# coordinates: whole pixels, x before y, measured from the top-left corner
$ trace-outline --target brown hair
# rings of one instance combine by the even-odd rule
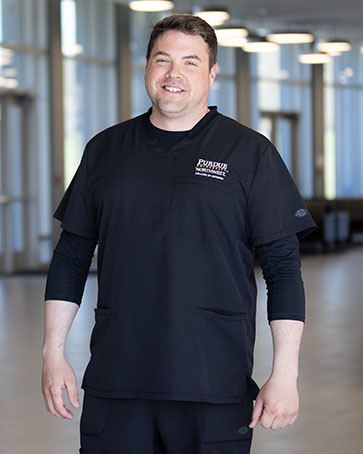
[[[159,36],[167,31],[172,30],[180,31],[186,34],[201,36],[207,45],[208,46],[209,60],[209,68],[211,69],[217,60],[217,55],[218,45],[216,35],[212,27],[205,21],[199,17],[191,14],[172,14],[157,22],[153,27],[150,36],[147,49],[146,59],[149,60],[153,46],[154,46],[155,42]]]

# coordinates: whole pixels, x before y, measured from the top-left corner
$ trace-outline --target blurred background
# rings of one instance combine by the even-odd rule
[[[40,391],[40,355],[42,334],[43,298],[46,273],[60,230],[52,215],[78,165],[86,142],[102,129],[146,111],[151,106],[144,87],[145,52],[151,25],[171,12],[193,13],[204,17],[217,30],[219,71],[209,96],[209,105],[217,105],[219,111],[266,135],[278,148],[318,226],[317,230],[301,243],[304,279],[307,297],[307,319],[301,355],[301,416],[296,424],[283,431],[267,431],[256,427],[253,452],[257,454],[339,453],[362,454],[363,382],[362,352],[363,182],[363,7],[361,0],[342,0],[292,2],[287,0],[169,1],[79,0],[0,0],[0,399],[3,410],[0,419],[1,452],[8,454],[78,452],[78,409],[73,422],[59,420],[45,412]],[[88,347],[97,290],[96,275],[92,271],[87,282],[84,299],[69,336],[68,357],[80,381],[89,356]],[[256,267],[259,292],[258,332],[256,346],[255,377],[260,386],[267,379],[271,364],[271,338],[266,320],[266,291],[260,272]]]

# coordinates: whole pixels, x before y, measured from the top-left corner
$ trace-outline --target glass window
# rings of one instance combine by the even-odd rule
[[[217,61],[218,59],[218,74],[228,75],[231,76],[235,76],[236,72],[236,60],[235,55],[236,49],[232,47],[220,46],[218,48]]]
[[[281,153],[287,167],[292,171],[293,152],[296,162],[296,181],[303,196],[308,198],[313,197],[312,150],[311,99],[310,81],[311,77],[311,68],[307,65],[303,65],[298,62],[298,55],[306,50],[306,45],[282,45],[277,52],[250,54],[252,82],[251,87],[251,124],[253,128],[264,134],[271,140],[276,137],[276,147],[281,149]],[[292,113],[297,116],[297,148],[293,150],[292,125],[283,116],[284,111]],[[274,123],[265,116],[267,112],[281,113]]]
[[[130,11],[131,31],[132,64],[139,67],[143,70],[146,62],[145,57],[147,49],[147,45],[152,26],[168,14],[164,12],[160,13],[156,12],[155,13],[137,12],[132,10]]]
[[[37,213],[36,239],[37,241],[38,263],[48,263],[52,252],[51,235],[52,230],[51,175],[51,161],[49,111],[50,105],[48,80],[49,80],[47,49],[47,28],[48,20],[46,0],[0,0],[0,86],[9,90],[16,89],[21,90],[31,97],[30,118],[32,126],[30,132],[35,151],[35,159],[31,159],[30,165],[21,171],[37,176],[36,190],[34,194]],[[28,218],[23,217],[26,211],[21,214],[21,207],[19,202],[13,207],[16,248],[20,250],[22,246],[20,232],[23,223],[28,226]],[[14,185],[19,185],[22,173],[15,166],[11,172]],[[17,117],[16,122],[19,137],[25,135],[25,122]],[[18,45],[24,46],[20,50],[16,49]],[[13,157],[16,158],[16,152]]]
[[[93,136],[102,130],[115,123],[117,118],[116,91],[116,82],[115,71],[113,67],[102,65],[80,62],[70,59],[65,59],[64,62],[64,106],[65,152],[64,156],[65,162],[65,185],[67,187],[78,165],[86,142]]]
[[[87,57],[91,57],[107,59],[115,59],[116,53],[116,43],[114,38],[116,29],[114,5],[108,1],[96,0],[62,0],[61,4],[62,12],[62,46],[64,55],[71,55],[75,54]]]
[[[363,60],[360,50],[360,43],[352,43],[351,51],[345,52],[340,56],[334,57],[331,63],[324,65],[325,100],[325,188],[326,196],[330,198],[359,197],[363,197],[363,184],[361,175],[363,174],[363,136],[362,132],[363,114]]]
[[[309,65],[301,64],[298,60],[298,55],[305,53],[310,51],[310,44],[293,44],[289,45],[280,45],[280,60],[279,77],[281,80],[302,81],[309,82],[311,77],[311,73]]]
[[[134,69],[132,73],[132,117],[143,114],[151,105],[151,102],[148,96],[145,88],[144,77],[144,70]]]
[[[86,142],[97,133],[117,122],[117,84],[115,54],[116,56],[115,5],[107,1],[95,0],[62,0],[61,7],[62,29],[62,49],[64,56],[64,118],[65,138],[64,143],[65,187],[67,187],[79,163]]]
[[[218,62],[218,67],[217,76],[213,84],[209,93],[208,102],[209,105],[217,105],[219,112],[232,118],[237,119],[237,105],[236,101],[237,97],[236,90],[236,83],[235,79],[236,75],[236,49],[231,47],[219,46],[217,58]]]
[[[152,105],[145,89],[144,80],[144,74],[145,70],[147,46],[152,26],[159,20],[166,16],[166,12],[158,13],[148,13],[132,11],[130,12],[131,28],[131,39],[132,63],[132,97],[131,101],[132,107],[132,117],[144,113]]]
[[[0,9],[1,13],[0,20],[0,42],[6,42],[19,44],[44,49],[47,47],[47,29],[46,0],[0,0]]]
[[[236,99],[236,85],[234,80],[225,79],[217,77],[209,92],[208,103],[210,105],[217,105],[219,112],[225,115],[235,119],[237,118]]]

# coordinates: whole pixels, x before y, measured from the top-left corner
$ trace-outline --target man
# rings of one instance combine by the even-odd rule
[[[259,423],[265,428],[278,429],[294,423],[298,413],[298,355],[305,317],[304,297],[297,238],[306,235],[315,225],[277,151],[265,137],[220,114],[215,106],[207,106],[208,93],[217,73],[217,42],[213,29],[201,19],[190,15],[171,15],[154,26],[148,45],[145,84],[152,106],[147,113],[104,130],[88,142],[79,167],[54,216],[62,222],[63,230],[50,266],[46,288],[44,356],[42,388],[47,409],[59,417],[72,419],[74,415],[64,406],[61,389],[66,389],[72,406],[79,408],[77,387],[73,370],[64,357],[66,337],[78,309],[94,248],[98,242],[98,299],[91,341],[91,356],[82,384],[85,393],[81,421],[81,453],[240,454],[250,452],[253,428]],[[268,318],[273,336],[274,356],[271,376],[260,390],[252,378],[256,292],[253,268],[256,251],[268,286]]]

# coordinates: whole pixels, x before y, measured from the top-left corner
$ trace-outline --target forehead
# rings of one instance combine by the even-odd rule
[[[155,53],[160,51],[165,52],[171,54],[190,54],[193,49],[193,54],[197,54],[201,58],[208,58],[208,47],[206,43],[201,36],[188,34],[175,30],[170,30],[161,34],[156,40],[151,51],[151,55],[155,54]]]

